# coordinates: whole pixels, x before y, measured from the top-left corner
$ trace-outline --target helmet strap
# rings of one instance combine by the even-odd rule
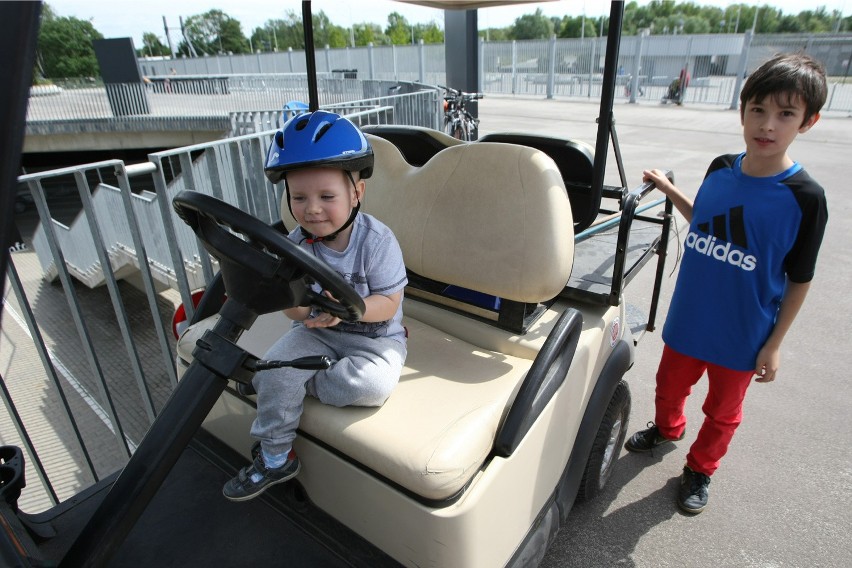
[[[356,205],[352,210],[349,217],[345,223],[338,229],[329,235],[322,237],[315,236],[301,227],[300,228],[302,234],[308,244],[312,244],[318,242],[327,242],[334,241],[338,235],[352,225],[360,209],[360,201],[359,199]]]

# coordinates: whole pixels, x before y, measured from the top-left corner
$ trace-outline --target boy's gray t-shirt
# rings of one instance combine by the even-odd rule
[[[400,245],[390,229],[373,216],[362,212],[356,216],[348,246],[343,252],[335,251],[321,242],[308,243],[298,226],[287,236],[297,244],[325,262],[343,277],[363,299],[374,294],[390,295],[403,290],[408,281]],[[387,337],[406,344],[405,331],[402,325],[402,301],[391,320],[381,322],[340,322],[334,329],[375,338]],[[314,283],[314,291],[321,292],[319,285]],[[314,308],[311,317],[320,312]]]

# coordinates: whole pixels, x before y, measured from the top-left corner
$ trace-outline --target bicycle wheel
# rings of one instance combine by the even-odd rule
[[[445,116],[444,132],[450,136],[451,136],[460,140],[458,131],[460,127],[460,122],[457,116],[450,115]]]
[[[479,122],[478,119],[470,119],[466,124],[466,141],[472,141],[477,139],[478,126]]]
[[[447,135],[453,136],[454,128],[456,123],[450,118],[445,116],[444,122],[444,126],[443,130]]]

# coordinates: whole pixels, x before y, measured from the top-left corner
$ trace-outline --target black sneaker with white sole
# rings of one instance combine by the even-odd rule
[[[677,502],[679,507],[684,511],[693,514],[698,514],[702,512],[708,503],[709,491],[710,477],[705,474],[694,471],[686,465],[682,473]]]
[[[684,438],[685,432],[681,434],[679,438],[673,439],[665,438],[660,434],[659,429],[652,421],[647,423],[648,428],[637,432],[631,436],[625,444],[625,449],[632,452],[647,452],[652,450],[656,447],[669,442],[679,441]]]

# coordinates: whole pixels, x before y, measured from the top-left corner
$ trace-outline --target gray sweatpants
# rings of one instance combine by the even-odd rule
[[[303,326],[296,326],[283,336],[269,349],[264,358],[271,360],[288,360],[311,355],[326,355],[337,361],[328,369],[319,371],[288,368],[274,369],[257,372],[252,383],[257,393],[257,415],[250,434],[260,440],[266,454],[280,454],[290,449],[298,427],[306,394],[316,397],[323,403],[335,406],[382,406],[398,382],[407,351],[405,345],[393,339],[385,338],[372,338],[327,328],[309,329]]]

